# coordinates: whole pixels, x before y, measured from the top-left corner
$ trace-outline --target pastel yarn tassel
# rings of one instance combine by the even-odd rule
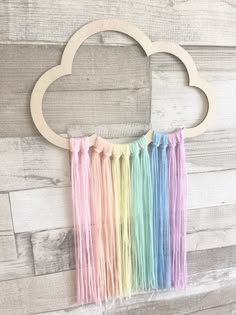
[[[181,129],[179,131],[169,134],[168,138],[169,146],[168,152],[169,170],[169,196],[170,218],[171,242],[171,251],[172,273],[172,285],[176,288],[185,288],[187,281],[186,245],[186,175],[186,169],[185,154],[183,133]]]
[[[113,150],[112,174],[113,176],[113,184],[115,200],[116,222],[117,250],[118,286],[120,296],[125,295],[130,295],[132,287],[132,272],[131,249],[131,238],[130,223],[131,216],[130,193],[130,170],[129,155],[130,157],[129,145],[114,145]]]
[[[166,135],[155,132],[153,134],[153,141],[151,149],[151,164],[152,174],[153,196],[153,217],[154,215],[153,223],[154,251],[155,287],[160,289],[169,288],[171,287],[171,271],[170,248],[169,204],[168,195],[168,175],[167,152],[168,137]]]
[[[73,213],[74,221],[75,256],[76,264],[77,301],[81,304],[93,301],[96,295],[95,291],[94,274],[94,260],[92,243],[91,230],[90,203],[89,189],[90,183],[90,163],[88,150],[89,148],[88,138],[73,139],[70,139],[71,161],[72,194]]]
[[[144,219],[145,211],[142,200],[143,200],[142,189],[143,186],[142,181],[142,177],[140,161],[140,149],[139,145],[137,141],[130,144],[131,160],[131,209],[131,229],[132,251],[132,256],[133,278],[133,287],[135,290],[140,289],[144,289],[146,281],[146,268],[145,245],[145,240]]]
[[[102,201],[103,223],[103,231],[104,253],[105,266],[106,278],[106,297],[110,298],[116,296],[118,288],[117,283],[117,275],[116,252],[116,246],[115,223],[115,211],[114,207],[113,186],[112,179],[111,162],[111,158],[113,146],[102,138],[98,137],[97,140],[98,145],[103,149],[101,158],[102,160]]]
[[[94,275],[95,277],[96,293],[95,302],[100,302],[106,298],[106,278],[105,261],[105,257],[103,239],[103,229],[104,225],[103,218],[103,207],[102,200],[103,186],[102,179],[101,152],[103,148],[97,140],[96,143],[92,150],[91,157],[91,208],[92,230],[92,242],[94,253],[94,267],[95,271]]]
[[[117,254],[116,252],[117,262],[117,284],[118,288],[117,292],[118,296],[122,296],[123,295],[122,274],[122,245],[121,224],[121,184],[120,159],[121,154],[119,146],[118,148],[116,145],[113,149],[112,169],[113,187],[114,198],[115,218],[116,242],[116,246]]]
[[[143,217],[143,221],[145,241],[145,268],[146,266],[145,275],[145,279],[144,288],[147,289],[153,288],[154,284],[154,261],[153,238],[153,219],[152,182],[151,177],[150,158],[148,150],[148,145],[145,137],[143,136],[137,141],[141,149],[140,152],[140,166],[141,170],[142,190],[142,197]]]
[[[113,145],[98,136],[89,156],[89,138],[70,139],[72,193],[76,272],[76,288],[77,300],[79,304],[95,302],[100,303],[116,296],[130,296],[132,290],[167,289],[172,286],[176,288],[185,288],[187,281],[186,246],[186,167],[183,134],[182,130],[167,135],[154,132],[149,154],[148,146],[145,136],[127,145]]]

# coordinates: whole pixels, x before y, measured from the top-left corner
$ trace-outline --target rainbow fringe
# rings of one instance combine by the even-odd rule
[[[186,175],[184,143],[182,130],[167,135],[154,132],[153,141],[149,147],[144,136],[130,144],[114,145],[99,137],[93,148],[89,149],[88,138],[70,138],[72,191],[76,269],[77,299],[78,304],[93,303],[99,303],[117,297],[128,297],[134,292],[156,289],[185,288],[187,281],[185,205],[186,195]]]

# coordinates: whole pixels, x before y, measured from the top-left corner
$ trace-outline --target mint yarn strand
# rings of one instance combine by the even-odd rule
[[[144,290],[146,265],[145,262],[145,240],[143,220],[144,214],[144,209],[142,203],[142,178],[140,162],[139,150],[139,146],[137,141],[130,144],[131,160],[131,208],[132,210],[131,215],[132,249],[132,255],[133,277],[133,288],[136,289],[140,288]]]
[[[142,184],[143,207],[144,211],[143,222],[145,238],[145,265],[146,269],[145,274],[145,289],[153,288],[154,282],[154,263],[153,240],[153,212],[152,189],[151,173],[150,162],[150,158],[148,150],[148,145],[145,137],[143,135],[138,141],[139,146],[141,147],[140,156],[140,161]]]

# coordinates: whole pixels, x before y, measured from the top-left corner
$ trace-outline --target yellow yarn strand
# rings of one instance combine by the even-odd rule
[[[113,176],[113,186],[115,199],[116,221],[117,254],[118,280],[120,295],[130,295],[132,287],[132,271],[131,248],[131,233],[130,229],[131,211],[131,204],[130,197],[131,193],[130,188],[130,163],[129,158],[130,154],[129,145],[114,145],[113,150],[112,174]]]
[[[120,165],[120,161],[119,161],[121,154],[120,149],[116,144],[113,148],[112,170],[113,186],[114,199],[115,215],[115,222],[116,236],[117,258],[116,256],[117,262],[117,272],[118,286],[118,290],[117,294],[121,296],[123,295],[122,280],[122,268],[121,235],[121,216],[120,212],[121,198],[121,182]]]
[[[123,261],[123,274],[122,272],[123,280],[123,289],[125,295],[130,295],[132,287],[132,270],[131,247],[131,233],[130,229],[131,219],[131,202],[130,198],[131,194],[130,187],[130,163],[129,159],[130,153],[128,144],[123,147],[123,153],[121,159],[121,217],[123,230],[122,237]]]

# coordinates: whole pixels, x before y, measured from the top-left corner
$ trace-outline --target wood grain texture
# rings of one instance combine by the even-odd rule
[[[149,63],[151,63],[152,71],[157,72],[181,71],[185,72],[184,65],[177,60],[176,57],[163,53],[151,56],[150,58],[146,57],[141,47],[137,46],[124,47],[96,46],[97,45],[89,46],[86,45],[81,47],[75,56],[72,75],[63,77],[50,86],[50,91],[79,90],[110,90],[118,88],[135,88],[148,87],[149,83],[147,79],[150,77],[149,68]],[[60,45],[52,45],[0,44],[0,52],[1,56],[0,65],[2,76],[0,79],[0,92],[12,91],[19,93],[31,91],[37,78],[45,71],[54,66],[59,65],[64,46]],[[230,71],[229,78],[236,69],[236,63],[235,48],[225,47],[184,47],[191,55],[199,71],[205,75],[209,75],[208,71],[212,72],[210,79],[215,73],[215,77],[225,74],[226,77],[226,71]]]
[[[73,231],[70,229],[57,229],[59,230],[45,231],[33,233],[31,238],[33,249],[34,262],[35,274],[37,275],[48,274],[61,271],[70,270],[75,268],[74,254],[74,250]]]
[[[8,194],[0,194],[0,263],[3,261],[13,260],[17,258],[16,247],[14,233],[12,223],[11,211]]]
[[[32,235],[32,242],[34,258],[34,267],[36,275],[43,275],[60,271],[70,270],[75,268],[73,234],[72,230],[68,229],[59,229],[55,230],[50,230],[39,232],[34,232]],[[188,252],[188,271],[189,275],[214,270],[233,267],[236,266],[236,240],[235,242],[235,246],[224,247],[220,247],[204,250]],[[209,246],[207,240],[203,240],[201,246],[203,248]],[[195,245],[190,243],[191,240],[188,235],[188,242],[192,247]],[[201,231],[195,231],[195,235],[201,234]]]
[[[33,231],[59,228],[63,227],[72,226],[72,211],[71,192],[71,188],[67,187],[63,188],[46,188],[23,191],[15,192],[11,192],[10,195],[12,209],[14,229],[16,233],[20,233],[29,231]]]
[[[187,169],[188,173],[208,172],[224,170],[235,169],[236,167],[236,130],[225,130],[221,131],[207,132],[200,136],[190,139],[186,139],[185,143],[186,153]]]
[[[236,229],[235,227],[233,228],[220,230],[200,231],[197,233],[192,234],[188,234],[187,239],[187,247],[188,251],[194,251],[206,249],[213,248],[236,245]]]
[[[184,313],[186,315],[217,315],[230,315],[235,314],[236,308],[236,303],[232,303],[220,306],[212,307],[211,307],[207,309],[201,309],[201,310],[188,313]],[[77,309],[67,310],[66,312],[64,311],[58,311],[46,313],[40,313],[43,315],[104,315],[104,307],[101,311],[100,308],[102,307],[92,309],[92,307],[89,307],[86,311],[86,309],[81,310]],[[171,315],[168,310],[162,310],[162,314],[158,308],[158,307],[153,309],[153,313],[150,315],[154,315],[156,310],[158,311],[158,314],[163,315]],[[135,315],[142,315],[146,314],[146,310],[142,309],[141,311],[137,310],[136,311]],[[182,315],[183,313],[179,313],[177,314]],[[127,310],[128,313],[125,314],[130,314]],[[41,314],[37,314],[35,315],[39,315]]]
[[[221,247],[205,250],[188,252],[187,254],[188,270],[188,274],[192,275],[193,274],[199,274],[199,277],[201,277],[200,273],[209,271],[213,270],[217,270],[227,268],[236,267],[236,246],[230,246],[228,247]]]
[[[136,122],[149,123],[150,111],[150,92],[149,88],[128,89],[104,90],[80,91],[48,92],[45,96],[44,109],[45,118],[50,127],[58,133],[66,133],[68,126],[76,124],[110,124],[119,122],[122,123],[134,123]],[[3,94],[0,101],[1,111],[1,123],[0,132],[3,137],[7,137],[18,136],[22,137],[36,135],[40,135],[34,126],[31,118],[29,109],[30,97],[30,93],[20,93],[20,97],[15,93],[8,94]]]
[[[54,91],[46,93],[44,104],[45,111],[45,117],[52,128],[56,131],[61,133],[66,132],[70,125],[87,124],[103,124],[126,123],[149,123],[150,115],[149,109],[150,103],[150,88],[144,87],[143,88],[104,90],[62,91],[64,92]],[[207,104],[204,97],[197,89],[187,86],[186,73],[182,72],[163,72],[153,73],[152,94],[152,112],[151,117],[153,128],[160,131],[168,131],[183,127],[190,127],[200,122],[206,113],[207,108]],[[30,92],[14,93],[5,91],[2,95],[0,102],[1,107],[0,126],[0,132],[2,137],[17,136],[27,136],[38,135],[38,133],[33,125],[29,110]],[[234,104],[235,97],[236,71],[230,74],[223,72],[216,73],[213,71],[201,76],[211,83],[216,94],[217,104],[217,115],[215,121],[209,126],[210,131],[235,129],[235,124],[231,117],[236,117],[236,110]]]
[[[204,94],[194,87],[188,87],[188,80],[186,71],[152,71],[152,106],[151,119],[153,128],[162,131],[169,131],[184,127],[190,127],[200,123],[205,116],[207,111],[207,102]],[[230,117],[236,117],[236,111],[233,100],[235,99],[236,74],[234,71],[230,72],[218,71],[199,71],[199,75],[204,79],[210,83],[214,91],[216,99],[216,115],[215,120],[210,124],[208,131],[224,130],[235,129],[235,123]]]
[[[135,314],[144,310],[148,314],[153,314],[152,311],[161,312],[165,314],[187,314],[196,311],[217,307],[235,302],[236,274],[235,267],[229,269],[209,272],[201,275],[193,276],[189,279],[189,286],[187,291],[178,291],[147,293],[135,295],[130,299],[110,304],[104,312],[104,315],[113,314]],[[1,310],[7,315],[27,315],[44,312],[48,312],[61,309],[75,306],[74,302],[75,300],[74,271],[68,271],[48,275],[1,282],[0,285],[0,292]],[[9,300],[9,293],[16,292],[14,296],[10,295],[13,300]],[[92,310],[95,307],[91,306]]]
[[[194,233],[197,231],[206,231],[215,230],[230,229],[235,228],[236,224],[235,216],[236,216],[236,204],[230,204],[228,205],[222,205],[208,208],[194,209],[188,209],[188,233]]]
[[[72,222],[71,189],[68,187],[63,188],[46,188],[15,192],[10,192],[10,197],[12,209],[14,228],[17,233],[31,231],[50,229],[54,229],[64,227],[71,226]],[[188,176],[188,184],[187,209],[193,209],[211,207],[236,203],[235,189],[236,181],[236,170],[227,170],[225,171],[190,174]],[[227,182],[227,190],[223,188]]]
[[[1,156],[0,165],[0,191],[24,190],[25,189],[41,187],[57,187],[70,185],[69,157],[69,153],[56,147],[51,145],[41,137],[28,137],[23,138],[0,138],[0,152]]]
[[[236,64],[235,47],[221,47],[207,46],[203,47],[195,46],[182,46],[192,57],[199,71],[204,72],[208,71],[212,72],[225,71],[229,71],[231,72],[236,70]],[[162,53],[158,54],[150,56],[151,62],[151,66],[153,71],[185,71],[184,65],[177,60],[175,56],[170,55]]]
[[[217,307],[210,308],[203,310],[198,311],[193,313],[192,312],[187,314],[188,315],[194,314],[195,315],[213,315],[211,314],[218,315],[222,315],[222,314],[226,315],[235,314],[236,310],[236,303],[233,302],[233,303],[228,304]]]
[[[50,144],[45,140],[40,137],[26,137],[24,138],[0,138],[0,150],[1,154],[0,167],[0,172],[1,176],[0,187],[1,191],[23,190],[33,188],[70,186],[69,153]],[[198,137],[191,139],[187,139],[186,145],[187,169],[189,173],[197,173],[236,169],[236,130],[228,130],[226,131],[208,132]],[[150,125],[140,124],[113,124],[111,125],[102,125],[95,127],[94,125],[74,126],[69,130],[69,134],[73,136],[79,136],[87,134],[91,134],[95,131],[102,136],[109,138],[113,142],[117,142],[117,137],[122,136],[122,141],[132,141],[134,137],[140,136],[150,128]],[[133,137],[124,137],[128,135]]]
[[[46,94],[44,102],[45,116],[50,126],[57,132],[66,132],[71,125],[76,124],[132,123],[137,122],[150,123],[150,85],[149,61],[138,47],[100,47],[86,46],[81,49],[76,56],[73,75],[64,77],[54,83]],[[29,111],[30,93],[36,80],[43,72],[59,63],[62,48],[58,46],[22,45],[0,45],[2,56],[0,63],[0,69],[3,74],[0,86],[2,93],[0,104],[0,136],[26,136],[39,135],[32,122]],[[152,95],[152,123],[154,128],[161,131],[168,131],[184,126],[189,127],[201,121],[206,112],[206,103],[203,95],[196,89],[187,86],[187,75],[185,71],[170,71],[171,67],[175,69],[181,64],[171,57],[165,57],[163,68],[159,69],[153,62]],[[236,71],[226,71],[220,57],[214,56],[210,59],[221,66],[221,70],[215,70],[213,63],[211,71],[200,71],[200,75],[211,83],[216,93],[217,105],[217,117],[210,127],[211,131],[230,129],[235,129],[235,125],[231,117],[236,116],[236,110],[234,105],[236,78]],[[225,54],[234,56],[234,49],[232,47],[229,54],[227,47]]]
[[[128,89],[149,87],[150,83],[150,71],[149,66],[150,60],[139,46],[118,47],[106,46],[86,46],[81,47],[76,54],[73,63],[73,71],[72,75],[62,77],[50,86],[49,91],[70,91]],[[2,57],[0,61],[0,67],[3,75],[0,79],[0,91],[5,92],[7,90],[19,93],[26,92],[31,92],[35,82],[42,73],[54,66],[60,64],[62,54],[64,46],[60,45],[46,45],[0,44],[0,52]]]
[[[34,269],[34,265],[32,249],[31,242],[31,234],[29,233],[22,233],[20,234],[16,234],[15,239],[16,237],[17,257],[15,260],[0,262],[0,281],[4,281],[8,280],[28,277],[36,275],[35,274]],[[2,256],[5,257],[5,254]],[[10,245],[9,243],[8,246]]]
[[[187,245],[188,251],[193,251],[219,247],[219,248],[227,246],[236,245],[236,205],[229,205],[223,206],[199,209],[193,209],[188,210],[188,218],[187,227],[188,231],[187,240]]]
[[[75,278],[74,272],[68,271],[70,272],[58,273],[45,276],[23,278],[23,279],[12,280],[0,282],[0,297],[1,311],[7,315],[28,315],[40,312],[55,310],[69,307],[74,305],[75,299]]]
[[[236,179],[236,170],[226,170],[224,171],[201,173],[189,174],[187,178],[188,185],[187,200],[187,208],[190,209],[201,208],[205,207],[225,205],[230,204],[234,204],[236,201],[235,189]],[[225,188],[227,184],[227,190]]]
[[[15,0],[11,0],[2,4],[0,8],[2,15],[7,13],[1,24],[0,40],[21,41],[38,41],[46,43],[53,43],[64,42],[79,28],[86,23],[93,20],[103,18],[119,18],[134,24],[145,32],[153,41],[160,40],[165,40],[177,42],[181,44],[229,46],[235,45],[235,23],[236,17],[234,0],[196,1],[190,0],[182,2],[165,0],[153,3],[151,0],[143,0],[134,3],[126,0],[109,2],[102,0],[95,6],[84,0],[80,1],[72,0],[68,6],[63,0],[59,3],[50,2],[43,5],[37,2],[29,2],[25,0],[20,4]],[[124,36],[104,33],[94,36],[88,41],[89,43],[110,44],[123,44],[130,43]]]
[[[120,0],[91,2],[82,0],[40,2],[29,0],[9,0],[0,2],[0,72],[0,154],[0,313],[6,315],[155,315],[226,315],[236,313],[236,193],[236,105],[236,5],[234,0],[199,1],[189,0],[134,1]],[[186,141],[186,150],[188,177],[188,254],[189,287],[184,291],[158,292],[137,294],[130,298],[100,306],[91,305],[75,308],[75,284],[70,181],[69,153],[52,146],[40,137],[32,122],[29,109],[31,91],[36,81],[43,72],[58,64],[65,44],[74,31],[89,21],[109,17],[120,18],[135,24],[153,40],[169,40],[183,45],[195,61],[201,77],[209,82],[215,90],[217,103],[217,116],[206,134]],[[128,141],[143,134],[151,125],[158,131],[168,131],[185,126],[190,127],[201,121],[207,110],[205,97],[197,90],[188,86],[187,74],[183,66],[172,55],[160,54],[147,58],[141,48],[128,37],[112,32],[103,32],[88,39],[75,56],[72,75],[63,77],[51,86],[44,99],[44,112],[49,125],[57,132],[77,135],[97,133],[114,141]]]
[[[81,308],[75,307],[77,308],[68,308],[70,309],[56,311],[37,314],[34,315],[104,315],[104,313],[105,307],[96,305],[97,306],[87,305],[89,306],[84,306]]]
[[[137,297],[136,301],[131,301],[130,305],[122,305],[114,310],[105,311],[104,315],[118,314],[121,315],[145,314],[152,315],[156,313],[165,315],[170,314],[180,315],[185,314],[192,314],[198,311],[207,310],[211,308],[214,313],[214,308],[226,305],[227,304],[235,303],[236,298],[234,293],[235,287],[235,281],[223,282],[219,279],[223,276],[229,275],[227,271],[218,272],[213,272],[207,273],[202,277],[197,286],[195,286],[198,281],[193,277],[190,281],[190,286],[188,287],[188,291],[183,292],[160,293],[154,294],[148,299],[144,299]],[[211,281],[211,277],[215,277],[215,281]]]
[[[149,129],[151,129],[151,124],[133,123],[121,124],[123,123],[116,123],[112,124],[103,124],[99,125],[93,124],[75,125],[71,125],[68,129],[68,135],[71,137],[79,137],[81,136],[92,135],[94,132],[102,137],[106,138],[111,142],[118,142],[127,143],[132,141],[148,132]]]
[[[62,77],[50,86],[44,98],[44,111],[46,120],[55,131],[63,133],[67,131],[67,127],[71,124],[91,123],[95,124],[121,122],[139,122],[147,123],[150,119],[150,78],[149,59],[145,57],[140,47],[133,46],[129,47],[90,47],[86,46],[81,49],[76,56],[73,66],[73,75]],[[48,69],[59,64],[62,47],[54,46],[49,46],[0,45],[0,50],[3,56],[0,62],[0,69],[4,75],[0,85],[2,94],[0,117],[0,136],[16,136],[39,135],[32,122],[29,109],[31,91],[38,78]],[[8,124],[13,119],[15,123]]]

